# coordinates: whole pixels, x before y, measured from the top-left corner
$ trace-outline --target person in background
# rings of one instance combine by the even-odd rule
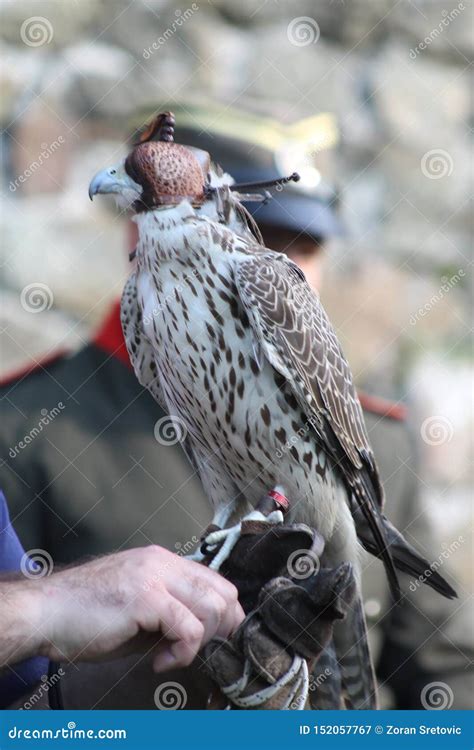
[[[5,459],[0,475],[9,498],[14,523],[26,547],[47,549],[56,561],[71,561],[78,557],[153,542],[175,550],[193,546],[212,515],[194,474],[183,457],[177,435],[165,444],[159,429],[166,418],[149,394],[140,387],[130,367],[121,332],[118,300],[89,345],[73,356],[59,352],[46,361],[6,379],[0,391],[8,406],[2,437]],[[138,128],[157,112],[172,109],[176,116],[176,141],[206,150],[239,182],[272,179],[298,170],[301,182],[274,193],[268,204],[246,204],[260,226],[266,246],[287,254],[300,266],[315,289],[320,287],[327,242],[341,231],[336,210],[336,194],[322,174],[338,137],[332,116],[318,115],[285,128],[275,121],[236,110],[218,111],[185,103],[181,109],[164,102],[139,115],[135,124]],[[442,599],[424,585],[412,592],[407,580],[405,601],[393,608],[380,561],[369,559],[364,574],[365,611],[385,707],[420,708],[423,688],[433,681],[444,681],[453,693],[453,708],[470,708],[473,651],[465,606]],[[406,407],[372,394],[359,393],[369,433],[386,490],[388,516],[427,557],[435,557],[437,546],[429,521],[421,507],[416,476],[416,449],[410,431]],[[129,670],[128,679],[142,686],[146,677],[135,665],[111,664],[107,690],[101,685],[90,701],[107,694],[98,707],[109,708],[124,699],[120,675]],[[43,407],[55,405],[61,399],[68,407],[22,452],[8,458],[9,449],[37,423]],[[82,670],[85,683],[98,685],[93,666]],[[79,688],[68,693],[73,707],[80,708]],[[133,707],[145,706],[151,697],[136,692],[144,702]],[[186,498],[193,496],[192,518]]]

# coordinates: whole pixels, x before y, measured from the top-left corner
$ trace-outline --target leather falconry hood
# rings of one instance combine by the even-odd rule
[[[175,117],[171,112],[159,113],[142,132],[125,162],[125,169],[129,176],[143,188],[141,197],[134,207],[137,212],[141,212],[178,204],[187,199],[194,207],[199,207],[214,194],[226,190],[234,192],[238,198],[265,201],[272,197],[267,191],[262,195],[239,195],[238,191],[252,191],[264,188],[276,187],[280,189],[290,182],[297,182],[300,178],[297,173],[267,181],[241,184],[232,183],[219,188],[211,187],[210,180],[211,157],[207,151],[174,142]]]
[[[139,139],[125,161],[125,170],[133,180],[142,186],[143,192],[136,208],[138,212],[177,204],[186,199],[193,205],[200,206],[206,198],[206,187],[210,162],[210,158],[207,152],[195,150],[174,142],[174,133],[175,117],[170,111],[158,115],[145,129],[140,135]]]

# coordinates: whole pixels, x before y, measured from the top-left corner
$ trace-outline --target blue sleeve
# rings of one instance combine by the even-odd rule
[[[11,525],[5,498],[0,490],[0,573],[20,571],[21,562],[24,552],[21,544]]]
[[[27,693],[29,689],[39,683],[43,675],[47,675],[49,663],[47,659],[37,657],[12,665],[3,668],[0,672],[0,708],[6,708]],[[5,496],[0,491],[0,576],[4,573],[9,573],[21,570],[21,564],[25,554],[21,544],[10,522]]]

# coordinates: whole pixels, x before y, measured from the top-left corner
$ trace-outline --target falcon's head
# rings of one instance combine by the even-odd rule
[[[241,204],[241,200],[266,201],[271,197],[266,189],[263,194],[250,194],[246,191],[274,186],[282,188],[288,181],[297,181],[300,177],[296,174],[260,183],[235,184],[233,178],[222,170],[219,165],[212,162],[208,152],[194,147],[186,146],[174,142],[174,114],[167,112],[158,115],[144,130],[128,156],[119,164],[101,171],[95,175],[88,188],[91,200],[96,193],[114,193],[121,209],[130,208],[136,213],[175,206],[186,200],[213,221],[224,223],[239,235],[248,236],[249,231],[262,245],[263,241],[254,219]],[[245,190],[244,194],[236,191]]]
[[[89,196],[92,200],[93,195],[111,193],[116,195],[118,205],[122,208],[131,208],[137,213],[163,207],[176,205],[186,200],[195,205],[201,205],[206,198],[206,185],[210,162],[209,156],[206,152],[184,146],[174,142],[174,116],[169,112],[157,116],[141,135],[139,140],[127,157],[119,164],[96,173],[89,186]]]

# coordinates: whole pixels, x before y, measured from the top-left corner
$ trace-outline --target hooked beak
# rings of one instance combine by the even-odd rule
[[[130,190],[139,195],[141,191],[140,186],[132,180],[122,167],[118,166],[104,169],[98,172],[92,179],[89,185],[89,198],[92,200],[95,194],[117,194],[121,195]]]
[[[112,168],[110,169],[104,169],[98,172],[92,179],[89,185],[89,197],[92,201],[94,195],[98,194],[117,193],[121,190],[122,186],[116,176],[116,170]]]

